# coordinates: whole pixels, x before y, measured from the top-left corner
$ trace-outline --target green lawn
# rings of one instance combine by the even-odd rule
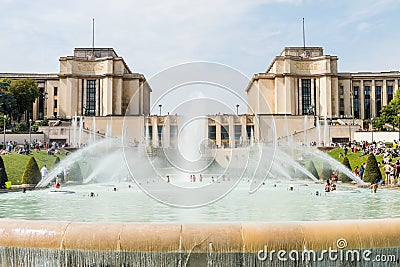
[[[366,162],[367,158],[367,155],[361,156],[361,152],[354,153],[349,151],[346,153],[353,171],[357,165],[360,169],[361,164]],[[339,159],[339,155],[340,151],[344,156],[344,152],[342,148],[338,148],[331,151],[327,153],[332,157],[341,162],[343,161],[343,157]],[[376,160],[380,163],[381,163],[380,168],[382,175],[382,177],[385,177],[383,169],[384,164],[383,166],[382,162],[383,156],[379,155],[380,156],[376,156]],[[393,157],[392,162],[394,162],[398,159]]]
[[[3,159],[8,177],[8,180],[12,182],[12,184],[20,184],[24,169],[30,157],[34,156],[39,166],[40,170],[45,163],[49,171],[54,165],[56,156],[47,155],[47,151],[43,151],[37,152],[32,151],[30,155],[24,155],[13,153],[10,155],[0,155]],[[61,155],[56,155],[61,158],[61,159],[65,157],[65,152]]]

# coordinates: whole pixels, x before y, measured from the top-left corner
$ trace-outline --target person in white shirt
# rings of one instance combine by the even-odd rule
[[[41,173],[42,178],[45,178],[43,177],[47,176],[48,172],[48,168],[47,170],[46,165],[44,165],[40,171]]]

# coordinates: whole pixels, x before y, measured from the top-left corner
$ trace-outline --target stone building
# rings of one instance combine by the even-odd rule
[[[379,110],[391,100],[399,87],[400,71],[385,72],[343,73],[338,72],[338,57],[329,55],[324,55],[322,47],[286,47],[272,62],[265,73],[254,74],[247,89],[248,102],[250,106],[249,114],[301,115],[312,114],[318,116],[332,118],[346,118],[369,119],[379,115]]]
[[[282,139],[291,137],[291,140],[303,142],[337,142],[353,139],[355,131],[366,128],[371,119],[379,115],[379,111],[392,99],[399,88],[400,71],[382,72],[344,73],[338,72],[338,57],[324,54],[323,47],[287,47],[275,58],[264,73],[254,74],[247,88],[242,88],[247,91],[248,112],[239,116],[231,115],[208,115],[208,119],[204,123],[204,134],[212,145],[219,147],[239,147],[250,140],[268,142],[273,138]],[[73,56],[60,57],[60,69],[58,74],[0,73],[0,78],[4,77],[13,79],[28,78],[36,80],[40,89],[40,95],[34,104],[29,118],[35,120],[44,119],[63,119],[68,120],[59,127],[49,127],[43,131],[49,141],[54,140],[65,142],[71,142],[71,126],[68,121],[75,116],[80,116],[87,134],[93,133],[104,136],[122,136],[126,124],[130,129],[128,139],[133,142],[144,139],[147,124],[151,142],[163,139],[162,146],[175,147],[179,124],[180,116],[150,116],[150,95],[152,91],[143,74],[132,72],[124,60],[111,48],[75,48]],[[129,118],[128,122],[121,116],[126,114]]]
[[[246,90],[249,107],[248,113],[257,115],[260,130],[255,139],[262,139],[267,124],[263,122],[273,115],[275,119],[277,137],[281,138],[290,135],[298,135],[308,129],[309,141],[318,139],[316,123],[329,123],[329,141],[342,141],[353,139],[355,131],[361,128],[368,129],[373,118],[379,115],[381,108],[389,103],[399,88],[400,71],[379,72],[339,73],[338,68],[338,57],[324,54],[322,47],[286,47],[279,55],[275,57],[264,73],[254,74]]]
[[[73,56],[60,57],[60,69],[58,74],[40,74],[0,73],[0,78],[8,78],[13,79],[28,78],[36,80],[40,91],[40,95],[33,106],[33,111],[30,117],[34,120],[46,118],[51,119],[61,118],[62,119],[70,119],[74,116],[98,116],[121,115],[145,115],[149,114],[150,106],[150,97],[151,89],[147,83],[143,74],[132,72],[122,57],[119,57],[113,48],[75,48]]]

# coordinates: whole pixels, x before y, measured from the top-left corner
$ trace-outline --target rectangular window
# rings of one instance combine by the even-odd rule
[[[96,80],[87,80],[87,87],[86,102],[86,106],[85,115],[88,116],[95,116],[96,102]]]
[[[58,87],[54,87],[54,96],[58,96]]]
[[[341,96],[344,95],[344,90],[343,86],[340,86],[339,91],[339,92]]]
[[[371,117],[371,105],[370,100],[371,102],[370,95],[370,86],[364,86],[364,119],[370,119]]]
[[[344,100],[342,97],[339,101],[339,105],[340,109],[343,109],[344,107]]]
[[[240,125],[236,125],[234,126],[234,130],[235,140],[238,141],[239,141],[241,136],[241,130],[242,126]]]
[[[40,96],[39,94],[38,109],[38,118],[39,120],[44,119],[45,107],[46,96],[46,92],[45,92],[44,88],[39,88]]]
[[[387,98],[388,104],[393,98],[393,86],[387,86]]]
[[[352,115],[356,118],[358,118],[360,117],[359,106],[359,97],[358,99],[359,91],[359,86],[354,86],[353,89],[353,110],[354,114]]]
[[[254,126],[252,125],[247,125],[246,127],[247,139],[250,140],[251,140],[251,137],[255,138],[254,137]]]
[[[310,110],[311,106],[311,79],[302,79],[302,114],[305,115],[310,114],[313,112]]]
[[[216,138],[216,126],[208,126],[208,137],[210,140],[214,140],[215,142]]]
[[[153,126],[149,125],[148,128],[149,139],[152,140],[153,140]]]
[[[163,131],[164,127],[161,125],[162,126],[157,126],[158,135],[158,139],[160,143],[163,138]]]
[[[339,114],[340,116],[344,116],[344,100],[345,99],[341,98],[339,100]]]
[[[382,87],[380,86],[376,86],[375,89],[375,97],[376,109],[375,113],[376,111],[377,116],[380,116],[380,114],[382,107]]]
[[[221,140],[229,140],[229,126],[227,125],[221,125]]]
[[[54,108],[57,108],[57,100],[54,100]]]

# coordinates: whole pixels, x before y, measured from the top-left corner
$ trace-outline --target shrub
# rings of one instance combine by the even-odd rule
[[[39,122],[38,124],[37,122],[33,124],[31,129],[33,133],[34,132],[37,132],[40,125],[39,126]]]
[[[37,163],[34,157],[31,157],[28,162],[26,166],[22,177],[21,184],[36,184],[40,182],[41,178],[41,174]]]
[[[320,179],[319,175],[312,160],[310,160],[307,166],[307,170],[312,174],[316,177],[314,178]]]
[[[363,177],[363,180],[366,182],[374,182],[378,180],[382,179],[382,175],[378,166],[378,164],[374,155],[373,154],[369,154],[366,163],[366,165]]]
[[[8,180],[7,174],[6,172],[4,163],[2,158],[0,155],[0,187],[3,187]]]
[[[320,175],[320,179],[327,180],[331,178],[332,174],[332,170],[330,164],[327,162],[323,162],[322,170]]]
[[[81,169],[78,163],[79,162],[76,162],[71,166],[70,171],[68,175],[68,180],[70,181],[74,181],[80,183],[84,182],[83,181],[83,177]]]
[[[46,117],[45,119],[39,122],[39,126],[48,126],[48,121]]]
[[[29,129],[29,125],[25,122],[20,122],[22,123],[18,123],[15,128],[14,131],[15,132],[27,132]]]
[[[352,180],[351,178],[344,173],[342,172],[340,172],[339,176],[339,180],[341,180],[343,182],[351,182]],[[352,171],[352,169],[349,161],[347,157],[344,157],[342,164],[350,171]]]

